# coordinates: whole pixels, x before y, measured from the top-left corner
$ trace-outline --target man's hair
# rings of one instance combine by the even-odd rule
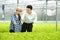
[[[32,5],[27,5],[26,9],[27,8],[30,8],[32,10],[33,9]]]

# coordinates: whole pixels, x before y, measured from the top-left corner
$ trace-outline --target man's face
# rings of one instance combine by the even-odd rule
[[[26,11],[29,15],[30,14],[32,10],[29,8],[27,8]]]

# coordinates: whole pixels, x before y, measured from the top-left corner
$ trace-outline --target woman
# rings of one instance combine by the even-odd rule
[[[22,9],[21,8],[17,8],[15,13],[12,15],[11,20],[10,28],[10,32],[20,32],[21,30],[21,19],[20,14],[22,11]]]

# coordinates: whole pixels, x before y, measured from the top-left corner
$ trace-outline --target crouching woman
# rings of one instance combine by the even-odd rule
[[[11,19],[10,28],[10,32],[21,32],[21,18],[20,13],[21,15],[22,9],[21,8],[17,8],[15,13],[12,15]]]

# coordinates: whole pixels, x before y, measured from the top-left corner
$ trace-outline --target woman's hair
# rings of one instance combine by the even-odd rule
[[[19,13],[18,16],[19,21],[21,18]]]

